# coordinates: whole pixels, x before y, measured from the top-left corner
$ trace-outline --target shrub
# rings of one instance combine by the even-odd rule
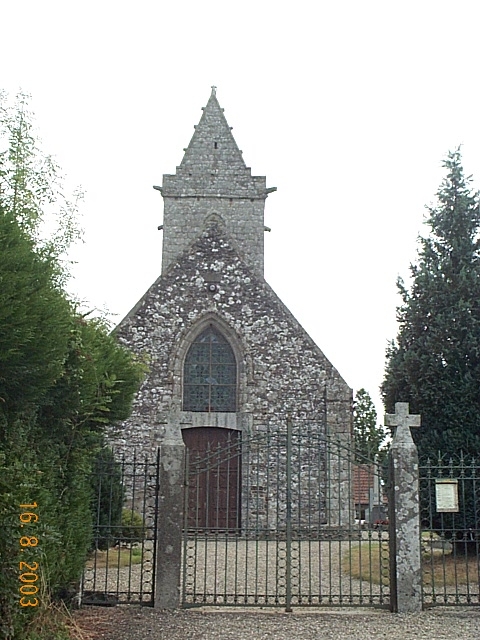
[[[132,509],[122,509],[122,524],[119,538],[118,539],[119,543],[128,544],[132,544],[136,542],[142,542],[145,538],[145,525],[141,515]]]

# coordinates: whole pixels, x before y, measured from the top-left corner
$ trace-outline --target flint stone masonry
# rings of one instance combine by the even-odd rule
[[[132,416],[109,435],[112,444],[129,456],[154,456],[160,446],[162,463],[159,500],[161,511],[158,537],[156,607],[178,607],[181,559],[180,541],[183,524],[183,430],[207,427],[239,431],[242,444],[257,434],[285,432],[287,417],[291,417],[298,432],[314,437],[320,445],[292,460],[299,474],[304,473],[312,500],[306,501],[299,484],[293,487],[292,514],[298,525],[340,527],[352,520],[353,506],[349,503],[348,468],[328,459],[325,436],[336,438],[348,446],[352,430],[352,391],[266,282],[263,275],[264,253],[264,205],[269,192],[264,177],[251,177],[213,91],[176,175],[164,175],[161,190],[164,202],[162,274],[115,330],[119,340],[145,360],[149,370],[134,402]],[[192,341],[211,325],[230,345],[236,361],[236,412],[195,412],[183,410],[183,367]],[[242,527],[284,528],[286,458],[278,457],[277,484],[268,481],[270,461],[267,450],[261,450],[256,465],[242,465],[240,506]],[[256,504],[255,512],[245,513],[244,504]],[[280,512],[271,512],[275,504]],[[301,469],[317,470],[309,473]]]
[[[278,428],[291,413],[296,420],[317,424],[319,429],[349,439],[351,432],[351,390],[264,280],[241,261],[222,228],[214,222],[197,240],[167,274],[159,278],[115,331],[120,340],[147,360],[149,372],[136,398],[131,418],[123,424],[116,443],[145,453],[154,452],[161,443],[182,444],[181,429],[196,426],[221,426],[241,430],[247,434],[267,428]],[[231,343],[238,363],[238,411],[234,413],[197,413],[182,411],[182,373],[184,357],[193,340],[210,323],[214,323]],[[219,281],[215,292],[208,291],[206,274],[218,273]]]
[[[148,373],[135,399],[132,415],[111,436],[112,443],[130,456],[135,448],[138,455],[154,454],[158,446],[183,447],[182,430],[198,427],[217,427],[241,431],[243,441],[257,433],[286,429],[287,416],[291,416],[295,426],[339,439],[346,445],[350,443],[352,428],[352,391],[326,357],[268,285],[263,276],[264,205],[268,192],[264,177],[253,177],[244,162],[213,91],[176,175],[165,175],[161,191],[165,202],[162,274],[115,330],[119,340],[147,361]],[[183,411],[183,368],[186,355],[193,340],[210,325],[220,331],[233,349],[237,366],[237,408],[235,412],[215,413]],[[348,468],[328,468],[325,448],[319,447],[317,453],[319,474],[312,489],[319,498],[316,515],[305,513],[303,518],[335,525],[349,521],[353,508],[343,496],[348,494]],[[262,491],[264,470],[256,469],[250,483]],[[266,508],[255,516],[261,525],[269,522]],[[326,487],[328,475],[336,479],[334,487]],[[269,495],[265,503],[275,504]]]

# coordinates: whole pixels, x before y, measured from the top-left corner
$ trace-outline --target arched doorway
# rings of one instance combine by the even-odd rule
[[[215,427],[196,427],[182,430],[182,435],[188,454],[187,477],[188,481],[187,528],[196,530],[237,531],[241,525],[241,433],[235,430]]]

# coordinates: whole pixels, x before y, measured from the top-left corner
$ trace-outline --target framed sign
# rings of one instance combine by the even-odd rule
[[[435,479],[436,499],[436,508],[437,512],[459,512],[458,501],[458,480],[449,478],[444,479]]]

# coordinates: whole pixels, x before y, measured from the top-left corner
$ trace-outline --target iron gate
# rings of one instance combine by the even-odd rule
[[[376,509],[379,517],[385,509],[380,469],[372,462],[355,463],[351,451],[340,443],[332,441],[315,427],[293,426],[289,423],[287,428],[260,432],[241,441],[238,431],[227,431],[221,442],[188,449],[186,457],[185,512],[183,548],[182,607],[211,605],[282,606],[289,612],[293,606],[338,606],[354,605],[389,606],[389,584],[388,532],[382,518],[372,521]],[[362,517],[364,509],[370,512],[368,524]],[[366,476],[366,489],[359,486]]]
[[[82,578],[80,596],[82,604],[110,605],[132,603],[153,606],[154,598],[156,539],[158,506],[160,450],[154,460],[146,458],[138,459],[134,451],[132,458],[127,459],[124,453],[118,461],[108,449],[97,462],[94,478],[95,492],[93,507],[95,522],[91,551]]]
[[[426,460],[420,463],[420,486],[421,506],[423,597],[424,606],[445,605],[480,605],[480,459],[461,455],[438,455],[436,460]],[[437,495],[447,492],[444,500],[437,501]]]

